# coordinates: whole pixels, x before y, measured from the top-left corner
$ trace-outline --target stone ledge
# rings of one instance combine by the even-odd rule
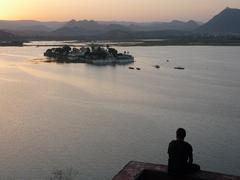
[[[141,162],[131,161],[111,180],[173,180],[171,179],[178,180],[240,180],[240,177],[236,176],[220,174],[221,173],[216,173],[204,171],[202,171],[189,175],[179,178],[168,176],[167,171],[167,166],[165,165],[154,164]]]

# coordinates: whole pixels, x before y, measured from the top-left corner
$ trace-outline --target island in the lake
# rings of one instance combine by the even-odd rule
[[[48,61],[60,63],[86,63],[98,65],[119,64],[129,64],[134,62],[134,57],[127,52],[119,53],[116,49],[112,48],[107,45],[106,47],[100,45],[90,44],[92,45],[82,47],[78,49],[78,48],[73,47],[72,49],[70,46],[66,45],[62,47],[48,49],[44,54],[44,56],[49,57]]]

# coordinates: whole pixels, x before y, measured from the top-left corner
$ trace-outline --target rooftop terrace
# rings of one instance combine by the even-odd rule
[[[204,171],[202,171],[182,177],[176,178],[178,177],[172,177],[168,175],[167,171],[167,167],[168,166],[155,164],[132,161],[131,161],[111,180],[174,180],[224,180],[240,180],[240,177],[236,176],[220,174],[221,173],[216,173]]]

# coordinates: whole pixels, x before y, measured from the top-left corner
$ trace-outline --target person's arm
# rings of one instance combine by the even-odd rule
[[[168,147],[168,151],[169,157],[172,153],[172,142],[170,142]]]
[[[193,150],[191,145],[190,145],[189,158],[189,163],[192,164],[193,162]]]

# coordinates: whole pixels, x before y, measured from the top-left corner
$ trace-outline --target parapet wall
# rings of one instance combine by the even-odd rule
[[[173,180],[171,179],[178,180],[240,180],[240,177],[236,176],[226,175],[223,174],[204,171],[202,171],[189,175],[179,178],[169,176],[167,173],[167,167],[168,166],[155,164],[132,161],[131,161],[111,180]]]

